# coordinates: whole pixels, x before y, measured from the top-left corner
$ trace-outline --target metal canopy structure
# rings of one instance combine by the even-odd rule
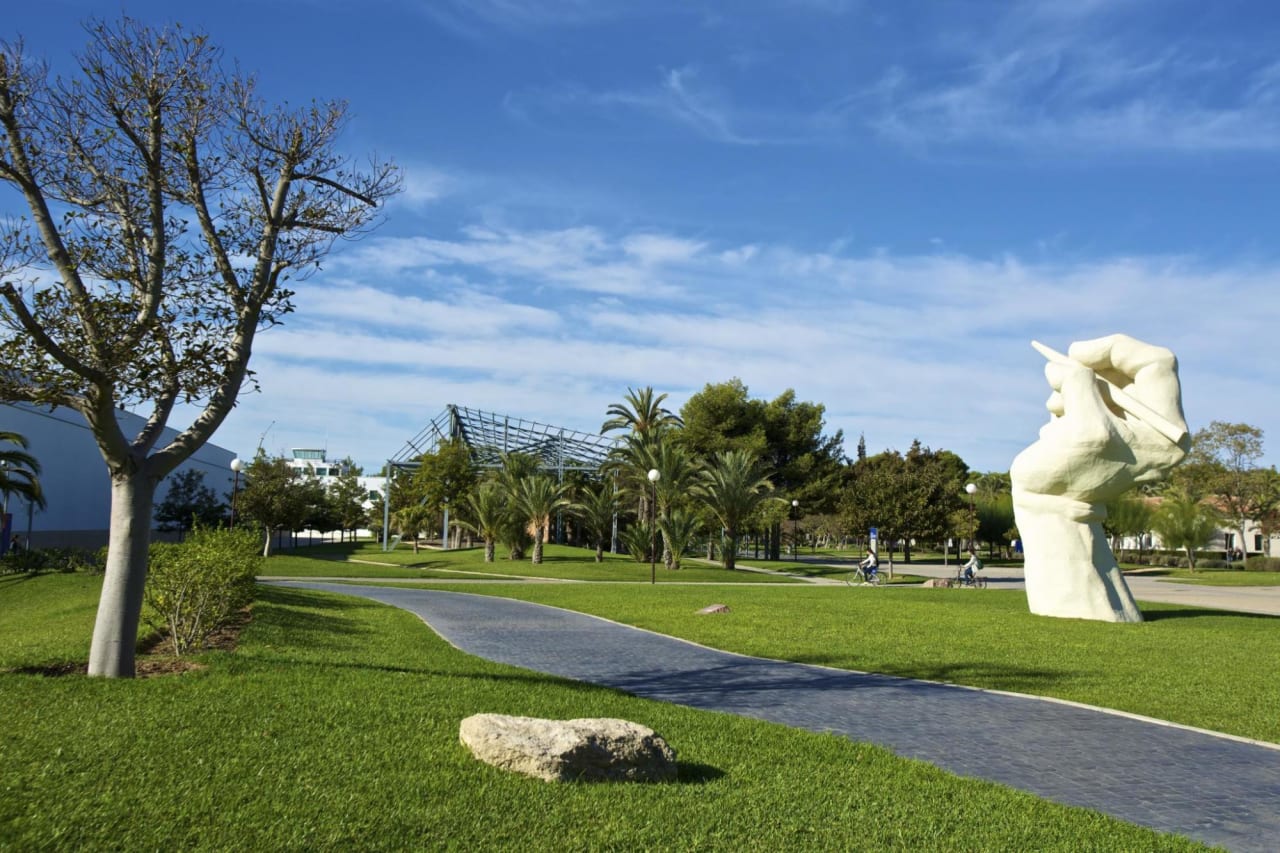
[[[461,439],[469,449],[473,463],[480,468],[499,468],[503,454],[520,453],[538,457],[543,469],[555,471],[562,476],[565,471],[598,471],[617,442],[615,438],[557,427],[506,415],[492,413],[450,404],[388,461],[392,467],[416,469],[418,456],[434,451],[442,440]]]

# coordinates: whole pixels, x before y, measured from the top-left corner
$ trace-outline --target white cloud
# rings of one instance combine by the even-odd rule
[[[1280,384],[1280,366],[1233,342],[1267,340],[1280,325],[1280,301],[1272,296],[1279,268],[1243,265],[1209,270],[1187,258],[1133,257],[1045,265],[1014,256],[987,259],[946,255],[804,253],[785,246],[724,247],[652,231],[615,235],[596,228],[559,232],[473,229],[454,243],[439,240],[396,277],[374,275],[359,282],[318,280],[298,296],[298,312],[255,342],[255,362],[265,393],[246,397],[220,433],[218,443],[249,453],[265,425],[276,420],[275,439],[309,445],[328,438],[330,449],[371,465],[393,453],[449,402],[587,431],[597,430],[606,408],[629,388],[652,384],[678,406],[705,384],[740,377],[757,397],[771,398],[788,388],[827,407],[828,430],[844,429],[851,445],[863,431],[871,448],[905,447],[914,439],[955,451],[981,469],[1004,468],[1044,421],[1042,359],[1027,346],[1032,337],[1064,350],[1070,341],[1120,331],[1172,348],[1182,360],[1185,404],[1193,429],[1215,418],[1254,423],[1275,434],[1280,427],[1280,409],[1271,390]],[[555,257],[582,275],[601,270],[638,282],[656,266],[680,279],[681,302],[639,288],[625,297],[544,298],[526,283],[565,278],[553,269]],[[372,255],[398,257],[403,247],[388,241]],[[449,266],[449,275],[434,280],[432,263]],[[514,261],[526,251],[537,261]]]

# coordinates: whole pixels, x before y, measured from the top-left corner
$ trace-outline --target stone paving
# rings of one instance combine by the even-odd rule
[[[923,760],[958,774],[992,780],[1063,803],[1093,808],[1125,820],[1239,851],[1280,851],[1280,748],[1043,699],[739,656],[574,612],[519,601],[444,591],[290,581],[287,585],[363,596],[412,611],[457,648],[484,658],[542,672],[621,689],[635,695],[698,708],[728,712],[883,745],[903,756]]]

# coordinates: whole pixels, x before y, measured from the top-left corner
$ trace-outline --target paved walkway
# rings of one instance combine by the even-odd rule
[[[486,659],[627,691],[635,695],[698,708],[728,712],[884,745],[900,755],[920,759],[956,773],[992,780],[1067,804],[1094,808],[1131,822],[1181,834],[1238,851],[1280,851],[1280,748],[1043,699],[739,656],[570,611],[513,600],[446,591],[288,581],[291,586],[363,596],[414,612],[454,646]]]

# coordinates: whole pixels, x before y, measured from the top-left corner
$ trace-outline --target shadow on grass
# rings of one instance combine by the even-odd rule
[[[332,647],[340,644],[335,639],[372,633],[369,629],[361,627],[359,621],[341,614],[366,609],[371,606],[368,601],[331,598],[317,598],[314,593],[299,591],[273,586],[259,585],[256,599],[258,608],[270,608],[269,622],[274,628],[287,634],[294,643],[314,647]]]
[[[8,573],[0,576],[0,589],[11,586],[17,585],[18,583],[32,580],[38,577],[39,573],[30,572],[32,573],[22,572],[24,573]]]
[[[683,762],[677,761],[677,784],[686,785],[701,785],[716,781],[726,776],[724,771],[711,765],[692,762]]]
[[[1220,618],[1238,618],[1268,620],[1280,620],[1280,616],[1264,614],[1203,608],[1153,609],[1149,609],[1144,607],[1141,612],[1145,621],[1154,622],[1173,619],[1215,617]]]

